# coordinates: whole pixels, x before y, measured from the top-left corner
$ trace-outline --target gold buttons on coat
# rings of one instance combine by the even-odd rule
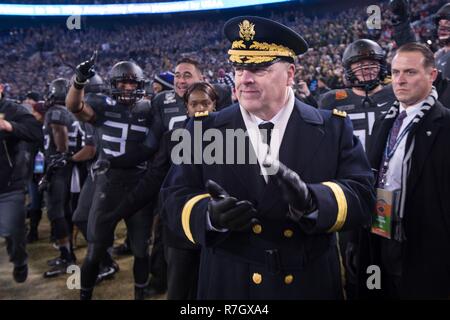
[[[253,273],[252,279],[254,283],[259,285],[260,283],[261,285],[262,279],[262,275],[259,273]]]
[[[283,235],[287,238],[291,238],[293,236],[294,232],[290,229],[287,229],[283,231]]]
[[[253,232],[256,234],[260,234],[262,231],[262,226],[259,224],[255,224],[252,228]]]
[[[285,284],[289,285],[290,284],[294,281],[294,276],[290,274],[288,275],[286,275],[284,279]]]

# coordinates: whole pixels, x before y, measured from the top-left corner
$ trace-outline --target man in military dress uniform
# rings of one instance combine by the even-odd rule
[[[335,231],[348,230],[368,223],[370,210],[374,203],[373,176],[359,140],[353,136],[351,122],[343,112],[318,110],[295,99],[292,87],[295,71],[295,57],[307,51],[307,44],[301,36],[285,26],[264,18],[247,16],[230,19],[224,26],[225,35],[233,43],[228,56],[235,67],[236,94],[239,103],[212,114],[201,122],[201,132],[198,132],[199,121],[190,121],[186,129],[196,147],[190,158],[171,168],[162,188],[164,217],[173,231],[202,246],[198,290],[198,299],[339,299],[343,296]],[[207,155],[212,146],[209,141],[197,141],[205,134],[223,135],[224,142],[231,129],[238,139],[237,143],[227,140],[222,146],[215,141],[215,160],[198,158],[203,154]],[[242,161],[242,144],[249,157]],[[223,153],[223,160],[216,156]],[[273,161],[268,161],[268,152]]]

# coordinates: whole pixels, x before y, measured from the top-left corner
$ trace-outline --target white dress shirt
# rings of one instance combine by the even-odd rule
[[[402,174],[402,165],[405,153],[406,143],[409,133],[404,136],[404,137],[399,144],[392,157],[389,161],[388,169],[386,173],[386,180],[384,188],[385,189],[390,191],[399,189],[401,188]],[[408,125],[419,112],[422,105],[425,100],[423,100],[418,103],[405,109],[404,104],[400,103],[399,114],[403,111],[406,111],[407,116],[404,119],[398,135],[397,137],[400,137],[402,133]]]
[[[241,105],[240,108],[249,136],[260,166],[262,174],[267,184],[268,182],[268,169],[262,166],[262,164],[268,152],[273,159],[279,159],[279,151],[284,135],[288,122],[293,110],[295,101],[295,96],[292,89],[288,87],[288,100],[286,104],[272,119],[265,121],[248,112]],[[267,122],[271,122],[275,125],[272,131],[269,152],[265,143],[263,143],[262,137],[258,125]],[[316,219],[319,211],[317,210],[305,217],[311,219]]]
[[[287,103],[272,119],[265,121],[257,117],[246,110],[240,105],[240,110],[253,148],[257,157],[258,162],[261,169],[261,173],[268,184],[268,178],[266,168],[262,166],[262,164],[268,152],[267,145],[263,142],[261,133],[258,126],[260,123],[271,122],[275,125],[271,133],[271,138],[269,152],[273,158],[278,159],[279,151],[286,127],[291,114],[293,110],[295,101],[294,97],[294,93],[292,89],[288,87],[288,99]],[[227,232],[227,229],[217,229],[213,227],[208,213],[206,216],[207,220],[207,230],[210,230],[220,232]]]
[[[257,117],[246,110],[240,105],[240,109],[253,149],[257,157],[258,162],[261,169],[261,172],[267,184],[268,181],[267,170],[262,164],[268,152],[267,145],[263,142],[261,133],[258,126],[260,123],[271,122],[275,125],[271,133],[271,138],[269,152],[273,159],[278,159],[279,155],[279,151],[286,128],[294,107],[295,98],[294,97],[294,93],[292,89],[288,87],[288,100],[286,104],[272,119],[265,121]]]

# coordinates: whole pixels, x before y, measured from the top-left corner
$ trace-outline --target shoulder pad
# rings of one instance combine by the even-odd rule
[[[337,109],[333,109],[332,114],[336,116],[344,118],[347,117],[347,113],[344,111],[339,110]]]
[[[199,120],[201,119],[209,116],[209,112],[207,111],[203,111],[205,112],[197,112],[194,114],[194,118]]]
[[[142,110],[142,111],[146,110],[150,110],[152,106],[150,101],[145,99],[138,100],[135,104],[134,108],[137,110]]]
[[[335,93],[335,99],[338,100],[342,100],[347,98],[348,96],[347,92],[344,90],[337,90]]]
[[[111,106],[115,106],[117,103],[117,101],[112,98],[108,96],[104,96],[104,100],[107,105]]]
[[[116,105],[116,101],[110,97],[106,95],[93,93],[88,93],[85,97],[85,102],[89,104],[92,107],[101,106],[99,105],[103,106],[107,105],[108,106],[112,106]]]

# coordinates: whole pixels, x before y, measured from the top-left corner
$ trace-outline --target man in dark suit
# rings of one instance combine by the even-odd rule
[[[408,43],[399,48],[392,62],[392,82],[397,101],[383,118],[376,121],[369,149],[369,158],[373,169],[378,172],[377,195],[381,190],[398,194],[398,205],[394,205],[392,220],[391,231],[384,233],[374,227],[379,221],[375,215],[373,230],[374,234],[370,235],[370,247],[364,247],[362,251],[371,254],[370,261],[365,253],[361,256],[363,265],[375,264],[381,267],[381,292],[377,293],[384,298],[450,298],[450,118],[450,114],[437,99],[437,93],[432,84],[437,75],[433,54],[424,44]]]
[[[234,18],[225,23],[224,32],[233,45],[228,52],[235,67],[236,94],[239,103],[214,113],[200,121],[190,121],[182,135],[186,149],[175,146],[172,152],[172,166],[164,183],[161,194],[166,222],[174,232],[202,246],[198,288],[198,299],[339,299],[343,297],[338,249],[335,231],[352,229],[368,223],[370,210],[374,203],[373,176],[359,140],[353,136],[351,122],[343,112],[318,110],[295,99],[292,87],[295,71],[294,58],[307,50],[307,44],[300,35],[283,25],[267,19],[251,16]]]

